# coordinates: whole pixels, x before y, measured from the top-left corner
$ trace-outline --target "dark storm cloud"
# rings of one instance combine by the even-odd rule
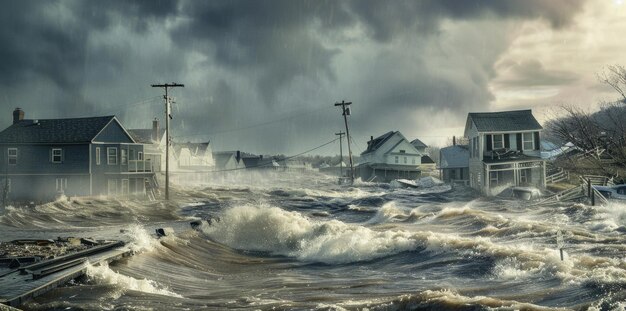
[[[492,97],[487,85],[494,76],[493,65],[509,43],[504,29],[489,29],[494,25],[482,21],[506,21],[510,19],[543,19],[556,28],[567,26],[582,6],[582,0],[474,1],[325,1],[311,0],[243,1],[119,1],[2,1],[0,36],[0,88],[4,111],[13,108],[6,106],[26,100],[46,113],[57,111],[49,117],[75,116],[76,111],[105,111],[125,116],[127,110],[106,110],[134,98],[155,95],[147,86],[151,82],[185,81],[186,110],[180,114],[189,133],[236,127],[241,122],[266,121],[287,102],[308,106],[343,99],[358,101],[362,124],[369,124],[382,115],[386,121],[403,119],[410,126],[408,114],[412,109],[433,107],[452,110],[460,106],[480,109],[487,106]],[[327,128],[331,123],[327,117],[312,117],[315,122],[302,122],[289,134],[304,140],[320,133],[318,128]],[[468,26],[448,30],[444,26],[446,20],[468,22]],[[387,122],[370,131],[381,132],[401,124]],[[262,137],[273,137],[271,128]],[[352,65],[346,65],[353,57],[358,58]]]
[[[340,2],[316,1],[296,1],[283,0],[270,2],[258,1],[188,1],[183,4],[181,13],[186,20],[174,30],[172,36],[176,42],[197,51],[212,56],[217,64],[253,77],[257,81],[258,91],[270,102],[278,88],[284,85],[296,76],[305,76],[315,79],[334,79],[334,74],[331,64],[331,59],[338,51],[338,47],[327,47],[321,42],[320,36],[329,35],[317,33],[318,30],[330,32],[345,26],[350,19]]]
[[[582,0],[530,1],[489,1],[485,0],[467,1],[339,1],[268,1],[186,1],[182,6],[181,13],[186,21],[173,31],[173,38],[179,44],[211,56],[218,65],[225,66],[255,79],[258,89],[266,101],[272,101],[277,91],[286,86],[295,78],[304,76],[313,80],[336,78],[331,62],[334,56],[342,51],[341,34],[357,24],[364,25],[372,39],[386,43],[396,37],[412,33],[421,34],[437,34],[442,19],[476,19],[490,16],[495,19],[518,18],[543,18],[555,27],[560,27],[570,22],[573,15],[581,8]],[[490,31],[486,28],[485,35]]]

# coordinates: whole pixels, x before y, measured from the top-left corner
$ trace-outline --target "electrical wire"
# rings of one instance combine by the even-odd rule
[[[316,147],[307,150],[291,156],[285,157],[281,159],[278,159],[278,161],[284,161],[295,158],[297,157],[316,150],[324,147],[334,142],[336,142],[340,138],[336,138]],[[208,171],[205,173],[213,173],[222,172],[235,171],[249,169],[253,168],[266,167],[272,165],[272,162],[267,162],[269,163],[245,167],[244,167],[229,169],[218,170]],[[205,164],[209,164],[207,162],[203,161]]]

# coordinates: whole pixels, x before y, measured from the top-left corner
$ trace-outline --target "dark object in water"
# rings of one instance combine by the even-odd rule
[[[541,193],[538,189],[530,187],[513,187],[512,190],[513,196],[518,199],[527,201],[534,200],[535,200],[541,197]]]
[[[174,232],[173,228],[167,227],[163,228],[160,228],[156,229],[156,232],[157,236],[161,237],[164,236],[173,235],[174,233]]]
[[[194,221],[190,222],[190,224],[191,228],[195,230],[199,230],[199,228],[202,224],[202,221],[200,220],[196,220],[198,221]]]

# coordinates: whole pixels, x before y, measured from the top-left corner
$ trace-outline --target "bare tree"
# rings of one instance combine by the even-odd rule
[[[607,66],[605,70],[597,75],[598,79],[602,82],[610,86],[614,89],[621,95],[622,99],[621,101],[626,104],[626,68],[621,65],[611,65]]]
[[[601,103],[601,111],[593,112],[571,105],[563,105],[559,107],[559,116],[555,117],[546,124],[548,135],[564,142],[570,142],[593,158],[588,159],[589,164],[605,174],[617,176],[623,175],[626,168],[626,69],[618,64],[606,68],[602,73],[598,74],[598,79],[616,90],[621,97],[618,101],[609,103]]]

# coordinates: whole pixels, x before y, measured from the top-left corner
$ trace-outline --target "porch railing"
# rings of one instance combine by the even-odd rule
[[[151,172],[153,171],[152,166],[152,164],[150,160],[129,160],[128,163],[128,171],[131,172]]]

